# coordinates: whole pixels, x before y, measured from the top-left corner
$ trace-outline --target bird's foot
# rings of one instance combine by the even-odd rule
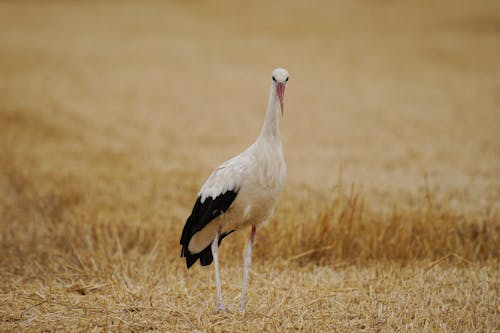
[[[240,302],[240,310],[243,315],[245,312],[245,302],[244,300]]]
[[[228,312],[223,303],[218,301],[216,303],[216,307],[214,308],[213,313],[216,314],[220,312],[227,314]]]

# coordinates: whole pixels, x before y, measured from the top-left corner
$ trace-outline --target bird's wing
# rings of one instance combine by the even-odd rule
[[[204,266],[211,263],[212,259],[209,246],[205,249],[198,253],[191,253],[188,248],[191,240],[196,233],[200,231],[213,220],[227,211],[235,200],[243,180],[246,168],[251,158],[244,153],[227,161],[214,170],[200,190],[196,202],[190,215],[187,220],[182,233],[180,243],[182,246],[181,256],[186,257],[186,261],[188,268],[199,258]],[[220,240],[227,235],[223,234]]]
[[[199,192],[199,196],[202,203],[209,197],[214,199],[218,196],[228,191],[238,192],[242,182],[250,158],[245,154],[241,154],[227,161],[216,168],[206,181]]]

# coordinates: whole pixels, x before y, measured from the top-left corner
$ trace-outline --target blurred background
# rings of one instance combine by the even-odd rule
[[[411,197],[424,193],[425,175],[434,194],[457,209],[481,210],[498,204],[500,196],[500,5],[497,1],[430,1],[408,2],[393,1],[253,2],[241,5],[230,2],[66,2],[49,1],[45,2],[2,2],[0,14],[0,111],[3,143],[8,146],[40,153],[33,159],[38,171],[80,175],[81,158],[91,150],[126,156],[162,173],[182,171],[201,172],[199,184],[215,165],[245,148],[257,135],[264,117],[271,69],[284,66],[291,73],[281,125],[288,166],[288,189],[295,186],[324,194],[337,184],[340,175],[346,184],[355,183],[374,207],[411,204]],[[41,122],[49,127],[43,135],[56,136],[57,129],[63,128],[66,136],[40,142],[33,131],[41,131]],[[48,160],[46,148],[55,150]]]

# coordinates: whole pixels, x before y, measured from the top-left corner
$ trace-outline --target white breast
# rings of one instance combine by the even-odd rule
[[[265,222],[271,217],[273,213],[282,191],[286,176],[286,167],[283,155],[283,151],[280,145],[265,145],[261,146],[257,145],[249,152],[255,162],[247,166],[238,195],[232,207],[221,219],[221,223],[223,231],[228,231],[238,229],[250,225],[257,225]]]

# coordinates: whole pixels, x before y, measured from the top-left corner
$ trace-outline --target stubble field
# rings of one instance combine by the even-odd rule
[[[500,250],[500,5],[496,2],[425,2],[359,1],[307,3],[252,2],[248,4],[189,2],[0,2],[0,331],[387,331],[447,332],[499,330]],[[286,188],[272,221],[257,232],[246,314],[238,312],[243,249],[249,230],[226,237],[220,250],[223,294],[229,314],[212,314],[215,292],[213,268],[196,266],[187,271],[180,255],[179,235],[200,186],[215,166],[244,149],[255,139],[264,116],[271,70],[279,65],[288,69],[291,76],[285,96],[285,116],[280,120],[288,172]]]

